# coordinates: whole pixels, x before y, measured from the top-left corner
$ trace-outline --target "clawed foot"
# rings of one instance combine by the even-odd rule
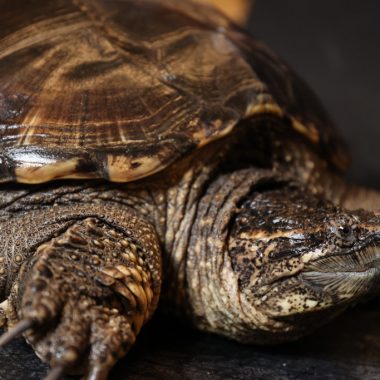
[[[87,254],[81,255],[80,249],[70,246],[64,241],[54,241],[52,245],[44,246],[24,270],[26,277],[20,288],[11,295],[14,299],[8,302],[16,306],[19,322],[0,338],[0,346],[5,344],[15,337],[23,334],[38,356],[52,368],[46,379],[53,380],[60,378],[65,374],[85,375],[84,379],[95,380],[106,379],[109,371],[120,357],[124,356],[135,341],[137,334],[146,318],[152,295],[148,285],[150,280],[141,267],[126,263],[126,266],[113,264],[111,260],[103,260],[101,256],[90,255],[88,251],[94,252],[94,248],[84,244]],[[109,237],[106,243],[112,244]],[[107,250],[103,243],[102,250]]]
[[[113,222],[108,223],[102,218],[77,219],[66,230],[58,232],[55,237],[40,245],[21,266],[8,298],[3,304],[3,315],[0,314],[0,320],[13,328],[0,339],[0,345],[6,344],[13,337],[23,334],[38,356],[52,368],[46,379],[51,380],[61,378],[63,374],[84,375],[84,379],[95,380],[106,379],[109,371],[120,357],[124,356],[134,343],[137,335],[143,325],[152,314],[157,304],[161,280],[160,267],[160,254],[156,236],[148,227],[140,225],[137,231],[142,235],[138,238],[128,230],[123,228],[115,228]],[[137,223],[133,213],[130,224]],[[127,224],[125,211],[121,219]]]
[[[45,380],[55,380],[60,378],[66,373],[77,374],[86,373],[85,378],[92,380],[106,379],[109,371],[117,360],[126,353],[135,340],[135,336],[127,319],[115,310],[96,308],[89,308],[84,318],[78,314],[85,309],[75,310],[69,306],[64,308],[61,322],[54,326],[48,327],[35,323],[31,320],[23,320],[1,337],[0,346],[7,344],[10,340],[24,333],[29,342],[33,345],[36,352],[44,361],[49,363],[52,368]],[[85,306],[89,305],[84,301]]]
[[[65,282],[51,286],[47,282],[44,289],[40,289],[34,292],[33,299],[23,298],[23,306],[20,313],[23,319],[0,338],[0,346],[8,343],[11,339],[24,333],[27,340],[33,347],[38,356],[44,361],[50,364],[52,369],[45,380],[52,380],[61,378],[64,373],[79,374],[86,374],[85,378],[93,380],[106,379],[108,373],[116,361],[126,353],[135,340],[135,334],[130,318],[124,314],[122,307],[105,294],[101,297],[97,295],[90,296],[81,294],[71,287],[72,291],[63,293],[65,297],[61,297],[55,290],[68,285]]]

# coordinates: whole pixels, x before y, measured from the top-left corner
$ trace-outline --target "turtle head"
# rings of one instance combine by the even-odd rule
[[[316,197],[299,188],[280,185],[274,188],[257,191],[242,203],[231,226],[229,238],[229,249],[233,270],[238,276],[243,308],[259,315],[257,324],[262,324],[261,328],[275,332],[280,336],[289,335],[299,336],[326,321],[349,305],[377,294],[380,288],[380,214],[362,210],[348,211],[340,208],[325,200]]]

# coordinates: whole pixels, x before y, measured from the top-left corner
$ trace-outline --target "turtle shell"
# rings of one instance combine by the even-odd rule
[[[240,121],[265,115],[281,118],[313,144],[334,166],[343,167],[346,155],[329,119],[313,95],[285,64],[260,43],[231,23],[225,16],[209,7],[181,0],[0,0],[0,182],[13,181],[28,183],[38,183],[61,178],[101,178],[118,182],[132,181],[159,171],[190,152],[230,133]]]

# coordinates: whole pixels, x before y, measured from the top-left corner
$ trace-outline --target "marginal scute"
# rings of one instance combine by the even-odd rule
[[[39,166],[26,166],[28,165],[17,167],[15,170],[15,174],[18,182],[23,183],[29,183],[31,184],[36,183],[47,182],[55,179],[66,178],[81,178],[79,172],[78,174],[76,170],[78,165],[78,159],[72,159],[67,161],[57,162],[50,164]]]
[[[109,180],[113,182],[122,182],[134,180],[141,178],[153,173],[157,172],[160,168],[161,164],[157,157],[141,157],[138,163],[134,162],[127,156],[123,156],[121,155],[117,156],[110,154],[107,158]]]
[[[253,103],[248,106],[247,109],[246,113],[247,117],[251,117],[268,114],[274,115],[280,117],[280,118],[284,116],[284,110],[279,107],[279,105],[274,103],[269,103],[257,104]]]
[[[308,128],[297,120],[296,118],[292,117],[291,120],[292,125],[295,130],[303,135],[307,138],[312,142],[316,144],[319,142],[320,138],[319,133],[317,129],[314,125],[310,124],[309,124]]]
[[[192,151],[230,134],[242,120],[259,118],[264,115],[283,120],[314,145],[329,162],[338,167],[345,167],[345,153],[329,122],[304,85],[284,64],[261,44],[237,28],[220,13],[189,1],[169,0],[131,0],[127,1],[105,0],[30,0],[24,13],[18,12],[26,6],[24,0],[0,0],[0,29],[0,182],[15,181],[26,183],[37,183],[66,178],[101,178],[117,182],[128,182],[156,173]]]

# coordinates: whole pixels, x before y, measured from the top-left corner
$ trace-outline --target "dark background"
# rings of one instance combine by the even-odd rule
[[[250,20],[250,31],[266,43],[289,63],[306,81],[318,95],[333,118],[345,139],[352,155],[352,166],[349,177],[360,183],[380,187],[379,171],[380,167],[380,74],[380,1],[372,0],[256,0],[255,8]]]
[[[366,0],[257,0],[250,24],[250,30],[258,37],[269,44],[278,54],[285,58],[310,85],[320,97],[341,130],[352,152],[353,162],[350,178],[360,183],[380,188],[379,166],[380,152],[378,145],[380,141],[379,117],[380,103],[380,22],[380,1]],[[313,335],[295,343],[274,347],[264,348],[245,346],[178,326],[174,321],[164,321],[157,318],[142,333],[137,345],[126,359],[119,363],[111,379],[166,379],[170,380],[201,379],[253,379],[258,380],[279,379],[380,379],[380,309],[376,301],[364,306],[357,307]],[[22,340],[17,340],[0,353],[0,379],[41,379],[47,370]]]

